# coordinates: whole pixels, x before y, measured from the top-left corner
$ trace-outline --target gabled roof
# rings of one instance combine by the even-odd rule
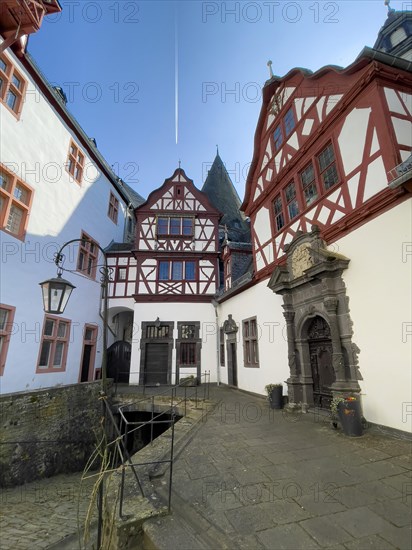
[[[237,192],[232,182],[221,158],[217,153],[204,184],[202,190],[208,197],[210,201],[223,215],[219,225],[225,225],[230,229],[237,229],[243,232],[250,229],[244,217],[240,211],[241,201]]]
[[[210,214],[214,216],[220,217],[220,213],[210,200],[207,194],[197,188],[192,180],[188,177],[183,169],[179,167],[176,169],[171,177],[165,179],[162,185],[151,192],[146,200],[136,208],[140,211],[145,211],[153,206],[158,200],[162,198],[167,191],[173,186],[177,184],[185,186],[190,192],[207,211]]]
[[[354,62],[345,68],[332,65],[325,66],[314,72],[308,69],[302,68],[293,68],[284,77],[274,76],[266,82],[262,90],[262,106],[258,121],[254,139],[254,150],[252,162],[248,173],[248,177],[246,182],[245,195],[241,208],[246,213],[248,206],[261,151],[261,137],[266,119],[267,114],[268,104],[278,88],[292,78],[297,74],[301,74],[304,78],[310,81],[315,81],[325,75],[351,75],[356,73],[371,64],[372,61],[376,61],[385,65],[401,71],[412,72],[412,62],[402,58],[380,51],[365,46]]]

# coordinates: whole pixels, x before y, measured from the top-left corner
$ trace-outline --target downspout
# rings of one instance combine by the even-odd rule
[[[220,335],[219,318],[217,308],[219,304],[218,303],[215,299],[212,299],[212,304],[214,308],[215,312],[216,323],[217,333],[217,340],[216,338],[217,346],[216,350],[217,368],[217,386],[219,386],[221,382],[220,381]]]

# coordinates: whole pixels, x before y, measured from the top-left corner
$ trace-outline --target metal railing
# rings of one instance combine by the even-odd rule
[[[167,506],[169,513],[171,509],[172,483],[175,434],[175,426],[178,409],[183,410],[186,417],[188,401],[193,401],[197,409],[200,402],[209,399],[210,371],[205,371],[201,376],[201,386],[188,386],[180,384],[160,390],[156,387],[143,387],[143,397],[131,402],[116,406],[116,410],[120,418],[120,423],[116,422],[112,407],[108,401],[107,396],[102,396],[105,412],[107,433],[111,428],[114,438],[106,444],[108,448],[113,448],[122,469],[119,493],[119,518],[124,519],[124,508],[126,477],[126,469],[130,468],[136,481],[141,495],[145,496],[143,487],[137,471],[137,467],[153,466],[158,467],[164,464],[169,465],[169,481]],[[134,462],[128,448],[131,435],[150,426],[150,442],[152,446],[154,439],[154,427],[162,424],[169,424],[170,433],[170,446],[164,458],[156,460],[141,462]],[[99,497],[98,542],[98,548],[100,547],[103,523],[103,483],[101,489]],[[134,421],[127,418],[127,412],[150,412],[150,419],[146,421]],[[159,405],[166,406],[159,412],[155,410]],[[163,398],[162,402],[155,403],[159,397]],[[148,392],[156,392],[152,395],[147,395]],[[165,414],[170,417],[165,419]],[[169,398],[165,404],[165,398]]]

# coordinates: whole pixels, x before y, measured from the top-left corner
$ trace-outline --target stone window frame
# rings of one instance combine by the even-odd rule
[[[242,320],[242,331],[243,345],[244,363],[244,367],[249,368],[260,368],[259,358],[258,335],[258,328],[257,317],[255,316],[244,320]]]
[[[0,311],[5,311],[6,313],[4,323],[0,316],[0,376],[3,376],[6,364],[7,355],[12,331],[15,312],[16,307],[6,304],[0,303]]]
[[[185,372],[185,369],[196,369],[196,375],[199,381],[201,377],[201,351],[202,343],[200,335],[200,321],[177,321],[177,337],[175,342],[176,352],[176,380],[180,380],[180,375]],[[185,348],[188,343],[193,351],[194,349],[194,360],[189,363],[183,363],[182,360],[184,353],[181,347]],[[193,327],[193,330],[191,334],[186,335],[185,330],[188,326]],[[183,373],[181,371],[183,368]]]
[[[34,191],[28,184],[16,176],[16,174],[7,169],[1,162],[0,165],[0,196],[2,203],[0,210],[0,229],[8,233],[18,239],[24,241],[31,209]],[[16,232],[11,230],[13,226],[13,211],[17,210],[21,212],[21,217],[18,223],[18,231]]]
[[[44,317],[42,332],[42,338],[40,343],[39,352],[37,363],[36,373],[39,374],[57,372],[64,372],[66,368],[67,357],[70,337],[71,325],[71,320],[52,315],[46,314]],[[46,365],[41,365],[43,347],[47,342],[50,346]],[[60,364],[54,367],[54,362],[56,358],[56,350],[61,343],[62,347]],[[45,334],[48,322],[53,322],[51,333]],[[60,329],[63,324],[67,326],[63,334],[60,334]]]

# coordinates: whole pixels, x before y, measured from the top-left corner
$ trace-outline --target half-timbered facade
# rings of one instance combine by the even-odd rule
[[[325,67],[314,73],[304,69],[294,69],[282,78],[271,75],[263,89],[263,103],[255,137],[255,148],[242,208],[251,221],[254,275],[236,288],[231,287],[229,262],[225,274],[225,292],[219,298],[219,321],[224,328],[227,354],[225,366],[220,367],[220,379],[261,394],[266,384],[282,382],[291,403],[328,409],[333,395],[357,393],[362,396],[364,414],[369,421],[403,430],[410,430],[404,404],[410,402],[411,374],[410,338],[411,260],[409,248],[411,220],[412,74],[407,55],[398,56],[366,48],[348,68]],[[407,42],[411,33],[405,18],[391,15],[392,31],[401,24]],[[382,408],[382,395],[392,406]]]
[[[146,202],[135,210],[136,226],[134,247],[118,246],[109,251],[109,263],[113,270],[112,282],[110,286],[110,306],[124,332],[127,315],[128,337],[132,343],[130,381],[148,384],[167,384],[188,376],[200,377],[202,367],[215,370],[213,361],[216,344],[214,324],[214,309],[211,302],[218,289],[219,279],[218,260],[219,252],[218,226],[220,214],[210,203],[206,195],[197,189],[182,169],[178,168],[162,186],[151,193]],[[130,317],[131,311],[134,311],[132,323]]]

